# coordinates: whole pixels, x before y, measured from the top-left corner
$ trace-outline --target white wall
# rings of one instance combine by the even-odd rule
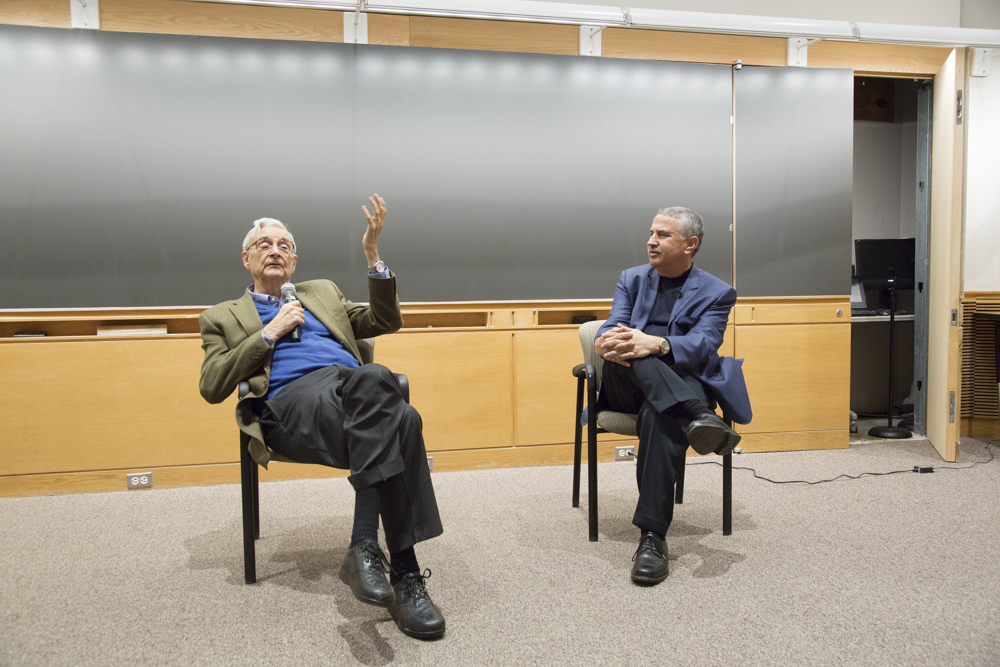
[[[988,77],[970,77],[967,95],[968,150],[967,155],[967,181],[964,266],[964,291],[1000,291],[1000,56],[993,59],[993,73]]]
[[[827,0],[590,0],[554,0],[569,3],[723,13],[783,17],[948,27],[959,27],[961,23],[962,0],[841,0],[834,2]],[[996,0],[977,0],[981,2],[996,2]]]
[[[898,238],[900,234],[901,152],[901,124],[867,121],[854,121],[853,194],[853,235],[854,239],[883,238]]]

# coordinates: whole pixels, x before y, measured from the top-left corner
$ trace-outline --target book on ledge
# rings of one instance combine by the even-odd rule
[[[139,324],[137,325],[106,325],[98,326],[96,332],[98,336],[121,336],[164,335],[168,333],[166,324],[160,325]]]

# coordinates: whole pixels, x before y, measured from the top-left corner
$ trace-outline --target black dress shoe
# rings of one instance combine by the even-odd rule
[[[645,585],[654,585],[663,581],[668,575],[667,547],[665,541],[653,532],[643,531],[637,550],[632,559],[634,563],[631,573],[631,578],[636,584]]]
[[[713,412],[705,411],[689,423],[686,429],[687,438],[690,445],[698,454],[703,455],[711,453],[717,453],[724,450],[728,447],[730,451],[740,440],[740,436],[725,424],[723,420]]]
[[[378,544],[370,541],[366,541],[349,548],[339,573],[341,580],[348,585],[357,599],[368,604],[385,607],[389,606],[393,600],[393,590],[385,576],[388,571],[388,564],[385,556]]]
[[[388,608],[398,627],[405,635],[420,639],[436,639],[445,633],[445,620],[439,609],[431,600],[426,590],[425,579],[430,577],[431,571],[425,570],[426,574],[414,573],[405,574],[394,587],[395,597],[393,602]]]
[[[741,436],[732,429],[728,429],[729,432],[727,442],[714,452],[721,456],[730,455],[738,445],[741,440]]]

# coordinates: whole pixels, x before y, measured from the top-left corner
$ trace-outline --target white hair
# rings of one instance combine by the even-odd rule
[[[293,253],[295,249],[295,241],[285,224],[276,219],[270,218],[261,218],[253,222],[253,226],[247,234],[242,245],[242,250],[247,252],[256,235],[259,234],[261,229],[265,227],[278,227],[288,232],[292,245]]]

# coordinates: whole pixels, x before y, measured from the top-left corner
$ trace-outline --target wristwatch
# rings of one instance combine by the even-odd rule
[[[378,260],[374,266],[369,266],[369,274],[377,274],[383,272],[385,269],[385,264],[382,260]]]
[[[665,338],[661,336],[659,346],[659,356],[667,355],[670,351],[670,346],[669,341]]]

